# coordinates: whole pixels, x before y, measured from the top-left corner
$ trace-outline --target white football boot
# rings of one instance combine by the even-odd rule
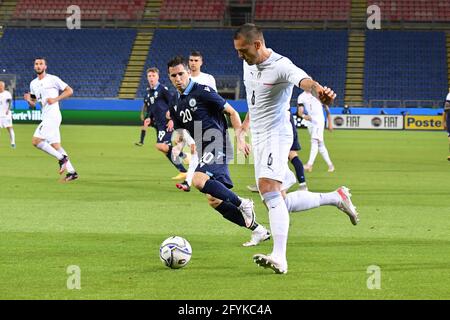
[[[269,240],[271,236],[270,232],[263,226],[259,225],[252,233],[250,241],[243,243],[244,248],[245,247],[256,246],[260,243],[264,241]]]
[[[271,255],[257,254],[253,256],[253,258],[254,262],[258,265],[265,268],[269,268],[273,270],[275,273],[280,274],[286,274],[288,270],[287,261],[279,261],[274,258]]]
[[[348,215],[352,224],[357,225],[359,221],[359,217],[356,208],[353,204],[351,200],[351,195],[350,191],[347,187],[343,186],[339,187],[336,191],[339,195],[341,199],[337,206],[337,207]]]

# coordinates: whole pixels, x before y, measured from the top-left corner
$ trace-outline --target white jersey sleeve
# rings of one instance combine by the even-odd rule
[[[60,91],[64,91],[68,86],[68,84],[63,81],[58,77],[57,76],[53,76],[53,83],[55,87],[56,88]]]
[[[7,101],[12,101],[12,96],[10,92],[5,90],[6,101],[9,102]]]
[[[292,61],[287,58],[282,58],[288,60],[284,63],[280,63],[278,69],[279,73],[279,77],[298,87],[299,87],[300,81],[306,78],[311,79],[311,77],[304,71],[300,68],[295,65]]]
[[[209,75],[210,79],[211,86],[210,84],[210,86],[217,92],[216,82],[215,78],[211,75]]]

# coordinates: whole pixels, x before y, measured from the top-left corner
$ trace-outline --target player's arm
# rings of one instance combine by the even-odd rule
[[[25,94],[24,95],[24,100],[27,101],[28,104],[30,108],[35,109],[36,107],[37,100],[36,96],[32,93],[27,93]]]
[[[447,118],[450,117],[450,101],[448,100],[446,100],[444,108],[443,116],[444,130],[447,130]]]
[[[313,96],[319,100],[324,104],[330,106],[332,103],[336,97],[336,95],[333,90],[327,87],[323,87],[317,82],[309,78],[305,78],[300,81],[299,86],[302,89],[306,91],[311,92]]]
[[[7,99],[6,101],[7,107],[6,112],[6,114],[7,116],[12,109],[12,101],[11,99]]]
[[[250,147],[245,141],[245,133],[243,130],[241,120],[238,112],[228,103],[226,103],[224,107],[224,111],[223,112],[229,116],[230,120],[232,126],[235,131],[236,139],[237,137],[238,150],[239,150],[247,157],[250,153]]]
[[[326,105],[322,106],[324,107],[326,113],[327,123],[327,128],[329,131],[333,131],[332,119],[331,118],[331,113],[328,106]]]
[[[302,103],[298,103],[297,106],[297,117],[310,121],[312,119],[310,115],[306,114],[305,115],[305,111],[304,104]]]
[[[243,122],[242,123],[241,130],[243,134],[247,133],[249,131],[250,127],[250,116],[248,111],[246,115],[246,116]]]
[[[68,98],[73,95],[73,90],[70,86],[66,86],[65,88],[59,96],[55,98],[49,98],[47,99],[47,103],[50,105],[60,101],[64,99]]]

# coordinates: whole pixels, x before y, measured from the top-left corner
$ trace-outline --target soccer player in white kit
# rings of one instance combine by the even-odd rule
[[[10,92],[5,89],[5,83],[2,81],[0,81],[0,128],[5,128],[8,130],[10,138],[10,144],[12,148],[15,148],[15,134],[13,129],[11,109],[12,96]]]
[[[346,213],[355,226],[358,222],[358,214],[350,199],[350,194],[348,188],[342,187],[331,193],[314,193],[307,191],[297,191],[286,194],[285,192],[296,180],[295,176],[288,168],[288,156],[293,140],[293,133],[290,121],[290,100],[294,85],[311,92],[323,103],[329,105],[336,96],[332,90],[322,86],[311,78],[302,70],[293,64],[289,59],[278,54],[265,46],[264,38],[261,29],[253,24],[245,24],[234,33],[234,46],[243,62],[245,84],[250,117],[250,126],[254,159],[255,177],[261,195],[269,211],[269,219],[274,242],[272,251],[269,255],[257,254],[253,256],[254,263],[282,274],[287,273],[288,268],[286,254],[289,223],[289,212],[301,211],[325,205],[333,205]]]
[[[311,172],[313,167],[314,161],[319,151],[328,166],[328,172],[333,172],[335,169],[324,142],[324,135],[325,119],[324,117],[322,103],[309,92],[305,91],[299,95],[297,100],[298,110],[298,115],[309,121],[311,125],[307,126],[311,137],[311,143],[310,156],[308,161],[304,168],[307,171]],[[331,117],[328,117],[328,121],[329,129],[331,124]],[[304,113],[306,109],[306,116]]]
[[[197,153],[195,147],[195,143],[194,141],[187,131],[184,130],[182,138],[183,140],[174,151],[181,152],[182,148],[186,145],[190,146],[191,156],[189,162],[189,166],[186,179],[184,182],[175,184],[177,188],[184,191],[189,192],[192,184],[192,181],[195,170],[197,168],[199,161]],[[209,86],[217,92],[216,82],[214,77],[210,74],[201,72],[201,68],[203,64],[203,59],[202,54],[198,51],[193,50],[190,54],[189,58],[189,62],[190,78],[194,81],[200,84]]]
[[[25,93],[24,98],[28,103],[31,108],[35,108],[38,101],[41,105],[42,115],[42,121],[38,126],[33,135],[32,144],[39,149],[49,154],[57,159],[59,163],[59,173],[62,174],[67,171],[64,181],[71,181],[77,179],[78,175],[69,159],[68,155],[61,145],[60,126],[62,118],[59,106],[59,101],[69,97],[73,95],[73,89],[64,82],[59,77],[46,73],[47,67],[45,58],[36,58],[33,66],[37,76],[30,84],[30,93]]]

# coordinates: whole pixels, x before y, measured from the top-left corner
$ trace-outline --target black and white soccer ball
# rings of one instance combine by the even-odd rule
[[[178,269],[183,267],[187,265],[191,259],[192,253],[192,249],[190,244],[187,240],[182,237],[178,236],[171,236],[162,243],[160,247],[160,258],[164,265],[170,268],[174,269]]]

